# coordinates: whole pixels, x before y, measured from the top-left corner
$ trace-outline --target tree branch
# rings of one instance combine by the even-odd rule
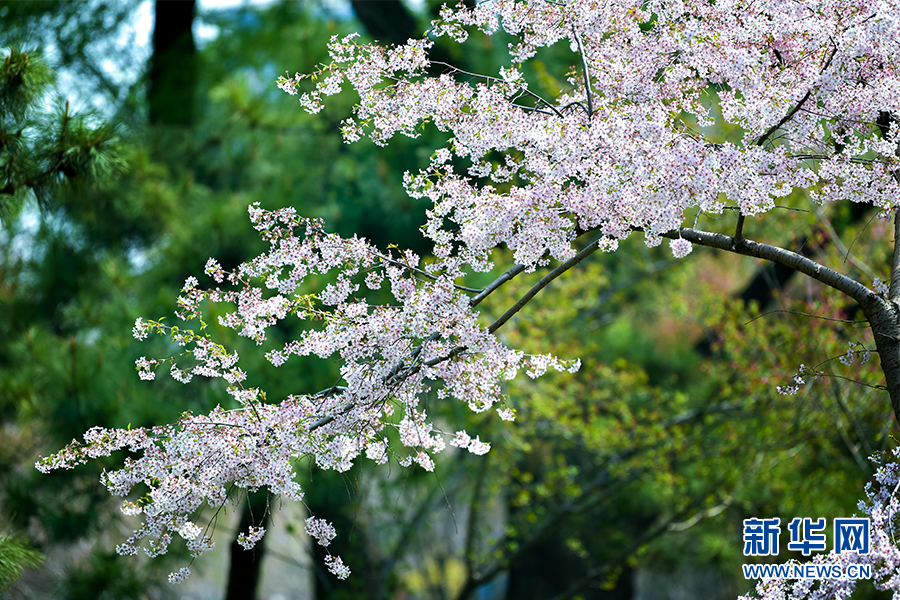
[[[457,73],[473,77],[501,83],[507,83],[502,79],[486,75],[479,74],[466,71],[447,63],[439,61],[431,61],[431,64],[443,66],[451,70],[450,75]],[[520,90],[525,93],[544,104],[557,116],[561,118],[563,116],[555,106],[539,95],[527,89]]]
[[[762,146],[780,127],[786,123],[802,108],[804,104],[812,95],[813,89],[811,87],[790,112],[786,115],[775,125],[768,130],[756,141],[755,145]],[[838,49],[832,40],[833,49],[820,71],[820,73],[825,71],[831,63]]]
[[[891,265],[891,278],[889,292],[889,300],[895,303],[900,302],[900,210],[895,208],[894,231],[894,247]]]
[[[492,333],[498,329],[504,324],[537,294],[542,289],[565,272],[569,270],[589,256],[599,248],[599,241],[594,241],[570,259],[560,265],[545,276],[538,282],[524,295],[508,311],[489,326],[488,331]]]
[[[502,285],[521,273],[527,268],[523,265],[517,264],[508,270],[488,285],[476,296],[470,300],[470,306],[474,307],[481,302]]]
[[[735,233],[733,237],[733,245],[736,246],[740,245],[744,241],[743,234],[743,228],[745,217],[741,212],[739,212],[737,221],[735,229]]]
[[[780,127],[786,123],[801,109],[803,105],[810,97],[812,93],[812,88],[806,92],[806,93],[792,110],[777,123],[770,128],[756,141],[755,145],[760,146],[761,147]]]
[[[594,241],[570,259],[557,267],[539,281],[503,315],[487,328],[490,333],[495,332],[523,307],[541,290],[558,277],[582,261],[599,248],[598,242]],[[383,380],[388,382],[401,376],[407,377],[416,373],[424,366],[431,367],[456,357],[466,350],[466,346],[457,346],[445,355],[433,358],[419,365],[412,365],[404,371],[405,361],[398,362]],[[487,286],[476,296],[470,300],[470,306],[475,306],[502,285],[526,269],[525,265],[515,265]],[[357,401],[351,401],[336,413],[319,419],[310,425],[306,432],[311,432],[334,421],[335,417],[345,414],[358,405]],[[315,394],[318,396],[328,396],[339,390],[347,390],[336,386]],[[410,353],[413,360],[420,354],[425,342]],[[436,331],[425,341],[432,341],[441,336]]]
[[[593,95],[590,80],[590,76],[584,51],[580,35],[578,33],[574,25],[572,27],[572,32],[576,42],[581,59],[587,99],[587,112],[589,120],[593,114]]]
[[[697,497],[687,506],[669,519],[660,524],[656,528],[647,530],[644,535],[635,542],[616,559],[608,561],[589,570],[583,578],[555,597],[554,600],[566,600],[573,597],[599,577],[613,568],[622,564],[641,547],[667,531],[669,526],[682,520],[703,501],[705,494]]]
[[[683,238],[694,244],[715,248],[738,254],[767,260],[791,268],[846,294],[861,304],[873,292],[864,285],[849,277],[824,266],[797,253],[778,247],[750,240],[744,238],[736,245],[734,238],[723,234],[708,232],[691,228],[684,228],[663,233],[660,236],[672,239]]]

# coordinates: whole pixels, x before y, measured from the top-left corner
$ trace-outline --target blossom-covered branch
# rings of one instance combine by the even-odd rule
[[[102,479],[112,494],[123,496],[147,490],[137,501],[126,501],[124,511],[144,514],[144,523],[119,550],[132,554],[144,538],[148,555],[163,553],[177,531],[196,555],[212,545],[189,520],[204,505],[219,507],[228,501],[227,484],[302,500],[291,460],[310,455],[321,468],[347,471],[359,456],[434,470],[433,456],[449,444],[483,455],[491,446],[463,431],[445,434],[437,429],[421,402],[426,395],[461,401],[478,413],[494,408],[505,421],[514,418],[503,397],[503,383],[523,369],[534,378],[549,369],[575,371],[579,362],[527,355],[503,343],[494,332],[546,285],[596,250],[615,251],[620,241],[640,231],[651,248],[666,238],[679,259],[701,245],[778,262],[834,287],[861,303],[871,324],[896,415],[900,414],[900,306],[857,281],[777,246],[752,241],[743,236],[748,220],[773,210],[778,200],[801,188],[820,205],[838,200],[868,203],[892,217],[900,194],[897,177],[900,127],[880,125],[882,114],[900,115],[900,4],[895,0],[759,2],[689,0],[678,2],[496,0],[471,7],[443,8],[428,37],[388,48],[359,42],[355,34],[329,43],[331,61],[315,73],[281,77],[277,84],[314,114],[347,83],[360,99],[341,129],[347,143],[367,136],[381,146],[398,134],[415,137],[426,122],[451,136],[421,171],[403,175],[408,194],[431,202],[423,232],[434,248],[426,259],[406,250],[388,254],[360,238],[343,239],[290,208],[270,212],[251,205],[251,220],[270,247],[228,274],[211,258],[205,274],[232,287],[203,289],[193,276],[185,283],[176,316],[198,329],[137,320],[135,337],[160,333],[186,349],[179,357],[140,359],[137,365],[141,379],[152,379],[164,363],[179,382],[196,376],[225,378],[235,408],[197,417],[186,413],[178,424],[139,430],[94,429],[60,453],[38,463],[42,470],[65,468],[126,448],[139,454]],[[277,367],[299,355],[340,359],[340,381],[326,391],[268,403],[262,390],[248,386],[237,354],[213,340],[202,317],[204,303],[235,305],[218,323],[262,345],[268,328],[288,319],[306,321],[302,334],[265,355]],[[501,29],[516,39],[497,75],[475,75],[450,66],[440,76],[430,76],[428,52],[438,36],[464,43],[473,29],[492,34]],[[525,65],[540,51],[557,43],[569,44],[574,64],[561,94],[548,98],[529,89]],[[518,275],[551,265],[560,264],[490,326],[476,309],[486,297]],[[733,206],[739,213],[734,235],[683,227],[687,213],[716,215]],[[507,247],[515,264],[482,290],[465,286],[465,276],[499,270],[496,248]],[[896,588],[894,545],[879,547],[883,586]],[[893,527],[882,512],[896,500],[873,491],[869,512],[885,533]],[[306,530],[324,545],[334,536],[330,526],[312,515]],[[721,142],[708,134],[716,122],[734,126],[741,139]],[[350,573],[339,557],[328,556],[327,565],[339,578]],[[264,532],[257,527],[241,534],[242,543],[252,545]],[[588,230],[599,238],[585,246],[577,238]],[[881,479],[895,477],[896,466],[884,466]]]

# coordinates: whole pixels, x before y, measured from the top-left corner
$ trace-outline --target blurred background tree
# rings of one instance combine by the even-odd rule
[[[213,255],[228,269],[263,249],[245,214],[251,201],[324,218],[330,229],[427,253],[418,229],[426,209],[403,193],[400,174],[423,166],[442,135],[426,128],[419,139],[395,140],[386,148],[340,142],[339,128],[354,99],[343,96],[312,118],[272,84],[284,70],[308,72],[325,59],[327,38],[359,30],[380,41],[401,42],[425,32],[439,2],[282,2],[220,9],[192,2],[93,0],[82,2],[1,2],[0,153],[0,513],[6,542],[0,541],[0,580],[12,583],[2,598],[261,598],[269,576],[309,582],[291,591],[299,598],[511,598],[728,598],[750,588],[741,578],[741,520],[751,516],[848,516],[871,470],[867,456],[892,446],[893,418],[870,398],[881,393],[875,373],[844,370],[832,360],[821,367],[836,375],[795,397],[779,396],[774,384],[788,382],[800,362],[813,366],[843,354],[850,342],[867,343],[867,332],[854,328],[856,308],[839,304],[828,292],[747,260],[702,253],[684,262],[637,244],[583,266],[508,325],[502,334],[519,347],[584,360],[579,374],[510,382],[509,395],[519,419],[511,428],[430,399],[429,411],[494,441],[487,457],[446,454],[441,479],[415,470],[367,465],[342,476],[301,466],[304,480],[316,480],[306,501],[311,510],[340,526],[334,545],[355,572],[348,582],[336,582],[313,561],[291,554],[270,536],[251,553],[230,542],[231,528],[265,521],[314,555],[298,524],[278,514],[279,501],[262,493],[247,497],[241,512],[217,532],[225,575],[217,580],[212,565],[199,565],[200,585],[172,588],[163,575],[191,559],[178,551],[158,563],[119,557],[113,552],[125,519],[98,483],[99,467],[42,477],[31,466],[38,454],[54,451],[92,426],[141,426],[172,421],[184,410],[205,411],[227,398],[219,384],[185,387],[165,377],[146,385],[134,374],[134,359],[156,351],[130,339],[134,318],[171,315],[181,284]],[[866,258],[887,255],[885,232],[861,209],[827,215],[796,194],[783,222],[759,223],[759,236],[783,241],[802,224],[811,234],[793,245],[840,264],[852,239],[856,268],[865,269]],[[249,344],[241,354],[274,399],[333,385],[335,366],[307,359],[276,371]],[[495,73],[506,56],[505,40],[484,37],[480,56],[463,56],[456,45],[438,45],[435,57],[474,72]],[[561,46],[541,57],[527,78],[549,93],[559,92],[574,55]],[[43,568],[11,581],[39,559],[23,540],[47,555]],[[272,335],[273,347],[294,334],[286,326]],[[483,311],[500,311],[512,289]]]

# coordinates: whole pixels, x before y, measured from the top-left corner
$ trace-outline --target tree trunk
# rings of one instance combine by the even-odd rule
[[[153,52],[150,63],[148,98],[149,106],[149,117],[151,124],[191,126],[194,120],[194,98],[198,73],[196,57],[196,51],[192,29],[195,5],[194,0],[176,1],[155,0],[155,24],[153,34]]]
[[[307,488],[305,502],[312,515],[330,521],[338,532],[338,537],[334,539],[327,549],[312,541],[313,565],[315,576],[315,599],[320,600],[381,600],[385,597],[392,597],[396,584],[390,576],[386,584],[382,578],[381,567],[383,563],[369,538],[369,529],[364,519],[359,519],[357,502],[354,498],[356,483],[345,474],[333,471],[317,470],[312,475],[315,483]],[[352,565],[353,573],[347,581],[340,581],[325,570],[324,561],[329,552],[341,556],[346,564]]]
[[[356,15],[371,36],[381,42],[399,45],[406,43],[408,39],[420,37],[422,32],[416,30],[416,23],[409,11],[399,0],[351,0],[351,4]]]
[[[225,600],[256,600],[258,585],[260,578],[266,538],[264,536],[252,550],[246,550],[235,540],[231,542],[230,555],[229,577]],[[246,533],[251,525],[266,527],[271,520],[268,505],[268,496],[266,491],[249,493],[247,501],[243,505],[241,518],[238,533]]]
[[[900,425],[900,306],[895,302],[873,293],[863,300],[862,307],[872,328],[875,343],[885,378],[885,383],[890,397],[895,419]]]

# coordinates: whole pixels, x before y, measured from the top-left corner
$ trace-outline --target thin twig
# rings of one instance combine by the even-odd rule
[[[814,366],[811,370],[815,377],[823,377],[840,379],[867,387],[880,390],[888,390],[887,386],[869,384],[861,381],[838,375],[831,374],[819,371],[819,367],[825,364],[841,358],[841,356],[834,356],[822,361]],[[877,353],[877,350],[870,350],[868,352]]]
[[[853,324],[868,324],[868,321],[863,320],[859,321],[824,317],[817,315],[796,311],[784,309],[777,309],[768,311],[751,319],[741,326],[745,326],[763,317],[773,314],[780,313],[795,314],[801,316],[823,320]]]
[[[503,83],[508,83],[500,78],[479,74],[469,72],[447,63],[439,61],[432,61],[432,64],[445,66],[451,70],[450,75],[458,73],[469,76]],[[562,118],[563,116],[555,106],[537,94],[526,88],[521,90],[523,92],[541,102],[551,110],[559,117]]]
[[[380,258],[394,265],[410,270],[410,271],[434,281],[435,281],[439,278],[421,269],[414,267],[385,255],[379,254],[375,254]],[[454,284],[454,288],[464,292],[478,294],[482,292],[482,289],[476,289]]]
[[[845,246],[821,207],[816,207],[817,214],[823,223],[831,239],[837,246],[839,250],[844,256],[844,262],[848,261],[859,269],[872,279],[876,278],[876,274],[864,263],[851,255],[849,249]]]
[[[882,391],[888,390],[887,386],[881,385],[876,385],[870,384],[857,380],[839,375],[831,374],[823,372],[819,372],[818,375],[821,377],[835,378],[844,380],[853,383],[874,389]]]
[[[692,226],[694,228],[696,228],[699,218],[703,211],[702,210],[698,210],[695,216]]]
[[[852,248],[871,223],[875,218],[878,215],[876,214],[869,219],[866,224],[853,240],[848,248],[848,255]]]

